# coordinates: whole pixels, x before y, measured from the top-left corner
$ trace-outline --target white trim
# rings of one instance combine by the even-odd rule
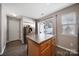
[[[76,54],[78,54],[78,52],[74,50],[72,50],[68,48],[58,45],[56,46],[66,50]]]
[[[3,54],[6,47],[7,46],[4,46],[0,54],[1,56]]]

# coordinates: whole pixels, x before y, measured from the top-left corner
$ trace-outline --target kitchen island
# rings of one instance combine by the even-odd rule
[[[45,35],[46,34],[41,34],[37,35],[27,35],[27,38],[28,42],[27,47],[28,51],[26,52],[28,52],[28,56],[50,56],[55,55],[55,37],[53,35],[49,34]]]

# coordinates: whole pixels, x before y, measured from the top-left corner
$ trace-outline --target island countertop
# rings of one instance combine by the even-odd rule
[[[54,38],[55,36],[51,34],[39,34],[37,35],[27,35],[26,37],[30,39],[39,44],[51,38]]]

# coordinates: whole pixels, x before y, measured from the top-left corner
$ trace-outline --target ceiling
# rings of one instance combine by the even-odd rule
[[[17,11],[15,13],[19,15],[28,17],[36,19],[40,18],[51,13],[55,12],[59,10],[67,7],[73,4],[71,3],[8,3],[4,4],[6,8],[11,9],[9,10]]]

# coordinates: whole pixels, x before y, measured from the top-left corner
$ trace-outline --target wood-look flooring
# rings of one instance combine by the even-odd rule
[[[22,44],[20,40],[16,40],[18,41],[13,41],[6,44],[6,47],[4,53],[3,52],[2,56],[27,56],[27,45],[26,44]]]
[[[4,53],[0,56],[27,56],[27,45],[26,44],[22,44],[20,40],[18,40],[16,41],[8,42],[6,45],[6,46]],[[70,53],[70,52],[65,50],[58,47],[56,47],[56,53],[57,51],[56,56],[77,56],[77,54]],[[52,53],[53,53],[53,52],[52,51]]]

